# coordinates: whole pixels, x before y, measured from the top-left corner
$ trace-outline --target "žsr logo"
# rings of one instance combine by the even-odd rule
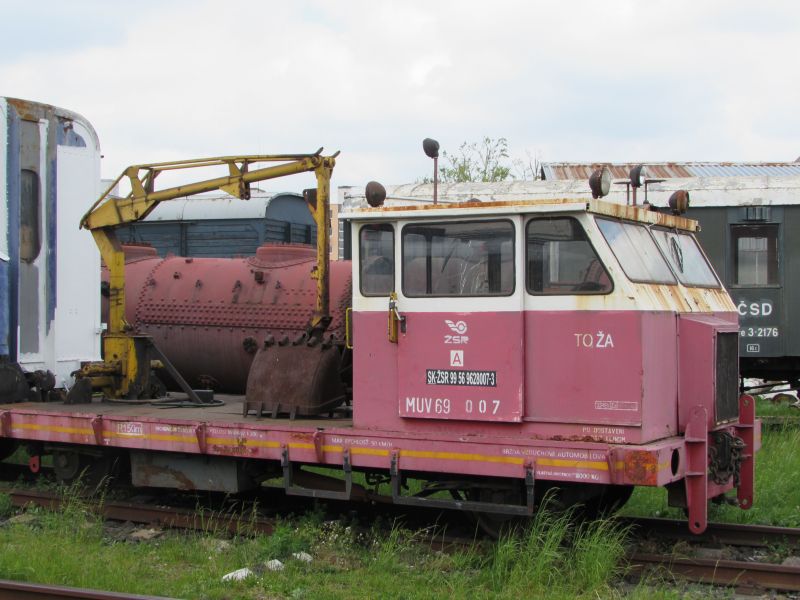
[[[467,331],[468,327],[465,321],[461,320],[454,322],[450,320],[445,320],[446,325],[455,333],[459,335],[464,335]]]

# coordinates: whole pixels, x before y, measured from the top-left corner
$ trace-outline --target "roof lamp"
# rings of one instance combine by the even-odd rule
[[[589,183],[592,193],[592,197],[596,199],[604,197],[610,192],[611,176],[610,171],[604,166],[595,170],[590,176]]]

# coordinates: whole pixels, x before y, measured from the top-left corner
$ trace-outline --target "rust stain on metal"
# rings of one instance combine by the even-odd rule
[[[174,479],[176,489],[189,490],[195,490],[196,486],[193,480],[180,470],[148,464],[140,464],[137,469],[141,486],[148,487],[154,486],[157,487],[163,486],[164,478],[166,477]]]
[[[698,222],[692,219],[652,211],[646,208],[626,205],[600,200],[588,200],[584,198],[554,198],[548,199],[513,200],[503,201],[472,201],[453,203],[445,205],[419,204],[403,206],[385,206],[374,208],[354,208],[353,213],[390,213],[440,210],[444,208],[457,210],[498,208],[528,206],[532,207],[543,206],[577,204],[583,204],[589,212],[617,218],[635,221],[694,232],[699,229]]]
[[[48,112],[52,112],[54,108],[53,106],[32,102],[26,100],[13,98],[7,98],[7,102],[15,108],[20,117],[24,120],[37,121]]]
[[[11,437],[11,414],[9,410],[5,410],[0,413],[0,431],[3,437]]]
[[[548,167],[553,172],[555,180],[587,180],[594,170],[603,167],[608,169],[613,179],[628,179],[630,170],[640,163],[615,164],[607,163],[549,163]],[[648,176],[658,178],[680,178],[693,177],[692,173],[681,164],[674,163],[646,164]]]
[[[654,486],[657,482],[657,478],[658,464],[656,455],[648,451],[638,450],[629,451],[624,454],[624,472],[627,480],[631,483],[638,485],[643,485]]]

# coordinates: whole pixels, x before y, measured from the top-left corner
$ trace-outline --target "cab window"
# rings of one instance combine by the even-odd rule
[[[661,228],[652,228],[651,231],[660,249],[669,262],[671,267],[681,283],[687,286],[708,287],[721,287],[712,269],[693,236],[687,233]]]
[[[387,296],[394,290],[394,230],[391,224],[368,224],[361,227],[359,237],[360,291],[363,296]]]
[[[606,270],[589,241],[585,231],[576,219],[565,217],[535,218],[528,223],[526,231],[526,279],[528,292],[535,295],[551,295],[608,293],[612,291],[613,286]]]
[[[502,296],[514,294],[515,285],[514,264],[514,226],[510,221],[479,221],[410,225],[404,227],[402,235],[403,276],[403,294],[408,297],[445,296]]]
[[[21,260],[26,263],[32,263],[39,255],[41,248],[41,227],[40,223],[41,203],[39,180],[38,174],[31,170],[21,169],[20,220],[19,254]]]
[[[648,283],[667,284],[675,284],[676,280],[666,261],[658,249],[655,242],[646,227],[640,224],[597,218],[596,221],[603,235],[626,274],[631,281]]]

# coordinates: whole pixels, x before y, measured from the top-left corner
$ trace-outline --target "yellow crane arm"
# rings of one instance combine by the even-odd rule
[[[338,152],[330,156],[323,156],[321,148],[313,154],[226,156],[130,166],[119,176],[81,219],[81,227],[91,231],[109,272],[109,303],[108,330],[104,338],[105,370],[113,364],[123,379],[114,395],[127,394],[127,383],[138,369],[133,344],[127,332],[129,328],[125,321],[125,287],[124,254],[115,233],[115,226],[142,220],[161,202],[182,198],[209,191],[220,190],[238,198],[249,199],[249,184],[260,181],[306,172],[315,172],[318,187],[304,195],[315,222],[317,231],[317,268],[314,275],[317,280],[317,300],[315,313],[310,324],[312,330],[324,330],[330,321],[328,280],[330,179]],[[159,190],[155,190],[155,180],[161,172],[202,168],[227,165],[229,175]],[[132,190],[125,198],[112,197],[111,193],[117,184],[126,177]],[[251,166],[269,163],[253,170]]]

